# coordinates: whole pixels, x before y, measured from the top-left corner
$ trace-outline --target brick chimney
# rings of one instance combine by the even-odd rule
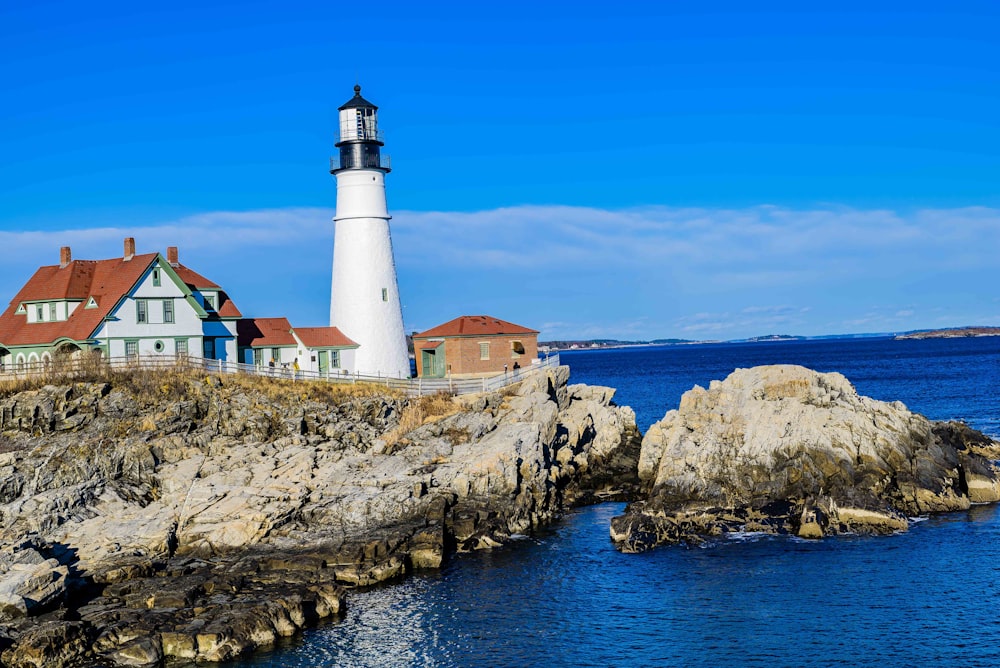
[[[63,268],[67,266],[72,260],[71,249],[69,246],[64,246],[60,248],[60,267]]]
[[[178,253],[178,247],[174,246],[168,246],[167,249],[167,260],[170,265],[175,266],[179,264]]]
[[[134,237],[126,237],[124,240],[124,260],[129,261],[134,257],[135,253],[135,241]]]

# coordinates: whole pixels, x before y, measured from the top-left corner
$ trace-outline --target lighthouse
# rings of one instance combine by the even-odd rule
[[[377,122],[377,107],[361,97],[361,86],[355,85],[353,98],[339,108],[339,155],[331,159],[331,174],[336,175],[337,191],[330,323],[359,344],[356,356],[356,368],[359,374],[386,377],[410,377],[410,367],[404,331],[390,231],[385,189],[385,176],[390,170],[389,158],[381,154],[383,138]]]

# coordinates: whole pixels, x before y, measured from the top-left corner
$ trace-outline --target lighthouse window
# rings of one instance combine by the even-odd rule
[[[387,288],[382,288],[382,301],[387,303],[388,299],[388,293]]]

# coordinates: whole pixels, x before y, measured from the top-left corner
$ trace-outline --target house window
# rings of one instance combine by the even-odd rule
[[[263,349],[253,349],[253,362],[255,366],[263,366]]]
[[[49,308],[49,321],[53,321],[57,320],[57,303],[50,303]]]
[[[185,337],[184,339],[175,339],[175,347],[177,357],[187,356],[188,352],[188,341]]]
[[[163,323],[174,323],[174,307],[172,299],[163,300]]]
[[[165,345],[163,341],[157,339],[154,344],[154,351],[158,353],[162,353],[165,349]]]
[[[271,358],[276,364],[280,362],[281,358],[281,353],[280,348],[271,348]]]
[[[207,295],[207,293],[204,297],[204,301],[206,310],[210,310],[214,311],[216,307],[215,304],[215,299],[214,295]]]
[[[152,272],[152,281],[154,287],[161,287],[161,276],[159,268],[154,268]]]
[[[36,322],[40,322],[44,321],[44,304],[36,304]]]
[[[382,288],[382,299],[383,303],[388,301],[388,293],[387,288]]]
[[[125,355],[130,358],[138,355],[138,340],[125,340]]]
[[[330,368],[341,368],[340,352],[339,350],[335,350],[330,352]]]
[[[515,340],[516,341],[511,341],[511,354],[512,358],[518,358],[525,353],[525,349],[523,343]]]
[[[148,302],[144,299],[136,300],[136,323],[148,323]]]
[[[215,359],[216,353],[215,339],[211,338],[205,338],[203,341],[203,347],[204,355],[203,355],[205,359]]]
[[[489,349],[489,342],[484,342],[479,344],[480,354],[480,360],[490,360]]]

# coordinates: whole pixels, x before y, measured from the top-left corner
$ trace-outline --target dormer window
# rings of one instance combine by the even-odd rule
[[[57,321],[57,304],[54,302],[49,304],[49,321]]]
[[[214,311],[216,308],[215,300],[215,296],[206,294],[204,296],[205,309],[207,310]]]
[[[36,322],[44,322],[44,304],[36,304]]]
[[[26,314],[26,308],[24,304],[23,303],[18,306],[18,307],[16,311],[16,314]]]
[[[95,298],[94,297],[90,297],[87,301],[85,306],[84,308],[88,309],[92,308],[96,308],[98,305]]]

